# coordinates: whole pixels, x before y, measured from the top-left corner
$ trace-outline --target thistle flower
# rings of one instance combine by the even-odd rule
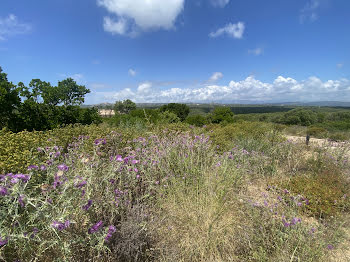
[[[329,250],[333,250],[334,248],[334,246],[330,244],[328,245],[327,246],[328,251]]]
[[[7,189],[8,188],[6,188],[2,186],[0,186],[0,195],[3,196],[10,194],[9,193]]]
[[[116,232],[116,228],[112,225],[110,226],[109,227],[108,232],[105,238],[105,240],[107,243],[112,236],[112,234]]]
[[[65,223],[60,222],[56,221],[53,221],[52,226],[52,227],[59,230],[60,231],[61,231],[69,227],[70,225],[70,221],[68,220],[66,220]]]
[[[82,207],[82,209],[87,211],[91,206],[93,201],[92,200],[88,200],[88,203]]]
[[[38,166],[36,165],[30,165],[29,167],[28,165],[28,170],[32,170],[33,169],[37,170],[38,168]]]
[[[57,166],[58,169],[62,171],[68,171],[69,167],[68,166],[64,164],[61,164]]]
[[[24,200],[23,202],[24,196],[25,195],[19,195],[18,201],[21,207],[23,208],[25,205]]]
[[[96,232],[102,227],[103,223],[102,221],[99,221],[90,228],[89,227],[88,233],[91,234],[95,233]]]
[[[116,157],[116,161],[122,162],[123,160],[122,156],[121,155],[117,155]]]
[[[87,181],[84,180],[80,182],[75,185],[76,188],[81,188],[87,184]]]
[[[40,168],[40,170],[44,171],[48,168],[44,165],[41,165]]]
[[[2,237],[0,237],[0,247],[6,245],[8,242],[8,238],[2,239]]]

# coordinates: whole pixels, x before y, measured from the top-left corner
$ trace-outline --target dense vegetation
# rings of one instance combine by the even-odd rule
[[[79,105],[84,102],[84,97],[90,90],[78,84],[71,78],[58,82],[58,86],[53,86],[48,82],[42,81],[39,79],[33,79],[27,87],[22,83],[15,85],[7,80],[7,74],[2,71],[0,66],[0,129],[7,128],[12,131],[17,132],[25,130],[49,130],[63,125],[79,123],[84,124],[98,123],[102,121],[96,108],[81,108]]]
[[[254,122],[229,123],[224,125],[212,124],[199,128],[179,123],[123,127],[112,127],[105,125],[69,126],[44,132],[39,131],[14,133],[4,130],[0,134],[0,237],[0,257],[6,261],[120,261],[331,261],[339,258],[338,251],[342,254],[348,224],[347,215],[350,211],[349,190],[349,147],[345,145],[334,149],[316,146],[308,147],[285,139],[281,132],[283,127],[268,123]]]

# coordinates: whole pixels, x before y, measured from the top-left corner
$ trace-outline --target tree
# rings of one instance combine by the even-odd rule
[[[117,101],[114,106],[115,115],[116,114],[120,113],[123,114],[129,114],[131,111],[136,109],[136,104],[130,100],[128,98],[127,100],[121,101]]]
[[[185,104],[173,103],[169,103],[171,104],[164,105],[159,108],[160,111],[163,112],[168,111],[173,113],[176,114],[181,121],[184,121],[188,115],[190,111],[189,107]]]
[[[85,102],[84,97],[84,96],[89,93],[90,93],[90,90],[86,88],[86,87],[82,85],[78,85],[72,78],[68,78],[64,80],[59,82],[57,87],[58,89],[57,93],[61,100],[61,101],[65,106],[70,105],[79,105]]]
[[[9,127],[16,117],[15,111],[17,110],[20,105],[21,101],[19,96],[19,92],[15,85],[8,81],[6,73],[3,73],[1,66],[0,68],[0,129],[4,127]]]
[[[229,107],[216,107],[213,111],[211,115],[209,117],[212,123],[219,123],[223,122],[232,123],[233,121],[233,113]]]

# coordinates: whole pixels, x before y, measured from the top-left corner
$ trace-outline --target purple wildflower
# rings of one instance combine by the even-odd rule
[[[68,220],[66,220],[65,223],[60,222],[56,221],[53,221],[52,226],[54,228],[59,230],[60,231],[61,231],[69,227],[70,223],[70,221]]]
[[[135,160],[135,159],[130,162],[133,164],[135,164],[139,163],[139,160]]]
[[[102,227],[103,223],[102,221],[99,221],[90,228],[89,227],[88,233],[91,234],[95,233],[96,232]]]
[[[23,202],[24,195],[19,195],[18,201],[21,207],[23,208],[25,205],[24,200]]]
[[[329,250],[333,250],[334,248],[334,246],[330,244],[328,245],[327,246],[328,251]]]
[[[8,242],[8,238],[2,239],[0,236],[0,247],[6,245]]]
[[[88,200],[88,203],[82,207],[82,209],[87,211],[91,206],[93,201],[92,200]]]
[[[83,180],[85,181],[82,181],[76,184],[75,187],[77,188],[81,188],[87,184],[87,181]]]
[[[122,162],[123,160],[122,156],[121,155],[117,155],[116,157],[116,161]]]
[[[13,178],[10,180],[12,184],[15,184],[19,182],[19,179],[17,178]]]
[[[48,168],[44,165],[41,165],[40,168],[40,170],[44,171]]]
[[[59,170],[64,171],[68,171],[69,167],[68,166],[64,164],[61,164],[57,166]]]
[[[9,194],[7,188],[6,188],[2,186],[0,186],[0,195],[4,196]]]
[[[19,179],[26,183],[27,182],[29,181],[30,177],[29,175],[25,174],[17,174],[12,176],[14,180],[15,179]]]
[[[107,243],[112,236],[112,234],[116,232],[116,228],[112,225],[110,226],[109,227],[108,232],[105,238],[105,240]]]
[[[28,170],[32,170],[33,169],[37,170],[38,168],[38,166],[36,165],[30,165],[29,167],[28,165]]]
[[[33,228],[33,231],[30,237],[31,238],[33,239],[38,232],[39,232],[38,228],[34,227],[36,228]]]

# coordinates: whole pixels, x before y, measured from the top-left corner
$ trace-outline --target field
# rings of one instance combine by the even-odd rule
[[[105,124],[85,126],[80,125],[70,126],[43,132],[25,132],[14,133],[4,130],[0,131],[0,259],[7,261],[349,261],[350,234],[349,229],[350,194],[349,179],[349,142],[312,141],[307,147],[302,138],[287,137],[285,126],[267,122],[239,121],[224,125],[211,124],[201,127],[196,127],[183,123],[114,127]]]

